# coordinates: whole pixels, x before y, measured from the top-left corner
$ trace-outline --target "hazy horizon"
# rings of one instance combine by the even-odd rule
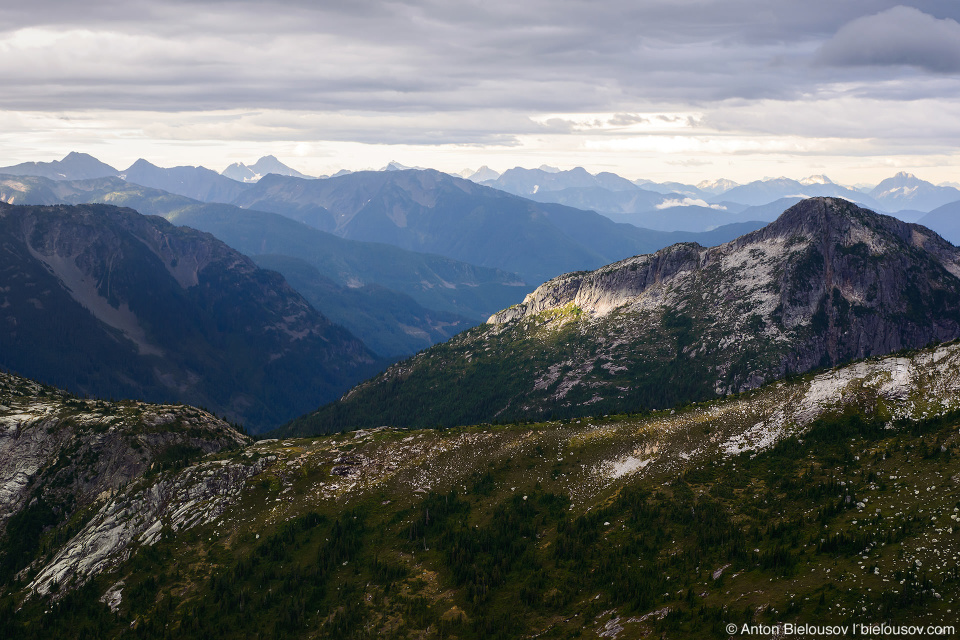
[[[464,167],[457,171],[427,166],[409,166],[397,160],[390,160],[382,166],[370,166],[353,169],[341,168],[328,174],[313,175],[297,166],[295,160],[291,162],[274,154],[265,154],[273,157],[281,163],[314,178],[331,176],[338,171],[343,170],[351,172],[364,171],[379,171],[386,170],[390,164],[399,164],[411,169],[433,169],[459,177],[463,171],[476,171],[485,167],[501,174],[511,169],[541,169],[551,172],[560,172],[581,168],[595,175],[609,169],[594,169],[581,165],[566,167],[559,167],[551,165],[530,166],[492,167],[488,165]],[[122,172],[139,160],[144,160],[161,168],[168,168],[188,166],[205,168],[222,174],[227,167],[238,162],[248,167],[252,166],[263,157],[244,160],[237,160],[221,167],[192,164],[188,159],[167,165],[160,164],[148,158],[139,157],[125,162],[112,163],[81,150],[72,150],[57,157],[38,160],[28,160],[23,162],[46,162],[61,161],[70,153],[82,153],[90,155]],[[884,179],[893,177],[895,172],[891,171],[878,180],[868,183],[846,183],[823,173],[810,173],[803,175],[766,175],[743,181],[734,181],[741,185],[761,181],[774,180],[783,178],[800,182],[808,178],[825,177],[840,186],[853,187],[875,186]],[[733,179],[723,175],[703,175],[698,178],[691,176],[683,184],[694,186],[702,182],[710,182]],[[960,186],[959,181],[945,181],[937,183],[920,174],[914,177],[939,185]],[[652,180],[644,176],[620,175],[632,181],[647,180],[660,183],[672,180]],[[11,166],[18,163],[0,161],[0,166]]]

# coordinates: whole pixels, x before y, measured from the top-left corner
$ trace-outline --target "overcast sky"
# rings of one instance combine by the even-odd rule
[[[141,156],[159,165],[200,164],[219,170],[235,160],[249,163],[268,153],[309,174],[382,166],[389,160],[452,171],[485,164],[497,169],[545,164],[614,171],[631,178],[697,180],[724,177],[741,181],[783,175],[798,178],[821,172],[846,183],[875,182],[903,169],[935,182],[960,180],[960,4],[955,0],[892,2],[881,0],[533,0],[281,1],[35,0],[17,8],[0,7],[0,165],[60,158],[72,150],[87,152],[122,169]]]

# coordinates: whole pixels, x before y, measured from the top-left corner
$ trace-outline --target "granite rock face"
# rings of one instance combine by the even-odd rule
[[[102,530],[104,518],[117,512],[118,501],[126,494],[138,494],[143,479],[176,470],[205,455],[246,445],[252,440],[227,423],[205,411],[182,405],[156,405],[127,401],[117,403],[83,399],[17,376],[0,373],[0,540],[0,567],[4,572],[21,571],[42,559],[34,555],[45,532],[72,523],[79,526],[91,518]],[[220,465],[209,478],[187,480],[191,500],[234,484],[239,473],[232,471],[227,482],[212,482],[226,471]],[[97,554],[90,550],[89,537],[80,536],[78,543],[70,542],[60,556],[81,544],[86,550],[71,562],[70,574],[98,565]],[[163,511],[154,499],[152,509],[137,509],[144,532],[157,521]],[[147,482],[157,496],[175,493],[174,488]],[[66,569],[41,579],[38,585],[60,580]],[[124,531],[108,537],[115,542],[105,546],[115,550]],[[162,504],[168,506],[174,501],[164,497]],[[136,500],[125,499],[126,509]],[[239,472],[244,478],[254,471]]]
[[[0,527],[32,497],[58,503],[70,495],[77,506],[81,507],[115,491],[146,472],[173,447],[189,447],[200,455],[246,444],[250,438],[207,412],[183,405],[153,405],[129,401],[120,403],[81,399],[61,391],[14,375],[0,373]]]
[[[101,507],[86,526],[57,551],[53,558],[40,569],[27,587],[35,593],[45,596],[67,582],[76,588],[92,577],[128,559],[139,547],[153,545],[167,532],[174,533],[212,522],[239,499],[248,479],[260,473],[270,460],[264,458],[246,463],[221,460],[200,463],[141,486],[137,485],[114,496]]]
[[[306,433],[386,422],[408,426],[525,419],[553,415],[586,415],[664,407],[750,389],[783,376],[960,337],[960,251],[925,227],[875,213],[838,198],[812,198],[790,208],[769,226],[712,249],[688,243],[620,261],[593,271],[567,274],[542,284],[521,303],[491,316],[487,323],[399,364],[353,390],[339,401],[292,425],[291,433]],[[427,394],[432,402],[412,418],[402,410]]]

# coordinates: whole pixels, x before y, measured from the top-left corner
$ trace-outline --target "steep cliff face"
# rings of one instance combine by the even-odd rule
[[[172,226],[163,219],[105,205],[55,206],[0,206],[0,272],[4,273],[0,299],[0,366],[69,389],[103,397],[129,397],[160,401],[179,401],[205,406],[255,430],[278,424],[335,395],[377,369],[376,357],[357,339],[318,313],[276,273],[260,269],[250,260],[204,232]]]
[[[181,466],[206,454],[245,445],[252,439],[205,411],[182,405],[150,405],[134,402],[117,403],[82,399],[24,378],[0,373],[0,540],[0,575],[6,581],[47,552],[42,534],[54,527],[68,538],[117,493],[146,476]],[[145,528],[154,524],[154,520],[143,520]]]
[[[344,428],[351,423],[447,424],[552,415],[582,415],[662,407],[749,389],[784,375],[960,337],[960,251],[926,228],[874,213],[839,199],[815,198],[795,205],[769,226],[714,248],[682,243],[651,254],[629,258],[594,271],[569,274],[551,280],[527,296],[523,303],[493,315],[486,326],[470,331],[394,367],[293,427],[300,430]],[[416,398],[430,396],[429,406]]]

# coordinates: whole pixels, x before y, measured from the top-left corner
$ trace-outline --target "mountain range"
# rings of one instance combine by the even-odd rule
[[[858,197],[899,202],[898,218],[876,213],[840,197],[800,198],[814,190],[842,189],[823,176],[747,185],[650,183],[549,167],[491,175],[527,196],[404,165],[319,179],[271,174],[243,183],[195,166],[166,169],[138,164],[152,179],[197,198],[107,175],[70,180],[73,172],[113,170],[75,153],[61,161],[19,166],[45,175],[0,175],[0,506],[0,638],[459,637],[723,638],[756,624],[952,624],[960,588],[955,535],[960,504],[960,250],[935,230],[955,231],[956,199],[926,213],[927,196],[952,197],[903,175]],[[573,195],[613,203],[620,193],[650,197],[653,209],[599,213],[535,199]],[[753,206],[725,198],[749,189],[785,197]],[[269,434],[256,440],[230,421]]]
[[[800,201],[767,227],[712,249],[686,243],[614,263],[595,271],[566,274],[541,285],[522,302],[492,316],[486,323],[396,365],[327,406],[285,427],[282,433],[308,434],[387,423],[399,426],[450,425],[657,409],[751,389],[769,380],[858,359],[960,337],[960,250],[926,228],[874,213],[839,199],[819,198]]]
[[[245,189],[246,185],[221,175],[214,171],[201,167],[184,166],[169,168],[158,167],[143,159],[139,159],[127,169],[119,174],[121,178],[129,182],[170,192],[206,202],[218,202],[229,203],[238,198]]]
[[[711,231],[663,231],[638,228],[631,224],[618,224],[596,213],[552,204],[541,204],[434,171],[399,170],[379,172],[359,172],[317,181],[270,174],[255,184],[241,185],[245,190],[233,205],[249,210],[271,212],[346,239],[390,244],[417,253],[438,254],[460,262],[517,273],[522,282],[537,283],[566,271],[593,268],[634,254],[652,251],[679,241],[698,241],[708,245],[723,242],[761,226],[763,222],[732,220],[732,224],[702,224]],[[162,216],[212,232],[232,246],[252,255],[266,252],[286,255],[289,249],[274,245],[271,249],[253,246],[254,236],[243,246],[232,238],[237,234],[227,219],[246,217],[238,210],[207,207],[206,211],[219,211],[216,229],[206,222],[186,217],[185,206],[196,212],[200,205],[117,182],[96,184],[30,182],[11,178],[0,182],[3,200],[19,202],[86,202],[99,198]],[[461,302],[455,305],[439,305],[417,296],[408,289],[398,289],[413,296],[426,307],[482,319],[503,305],[479,307],[468,300],[474,295],[462,289],[455,295]],[[291,242],[302,244],[318,234],[290,234]],[[350,281],[320,267],[321,272],[342,284]],[[382,279],[373,282],[397,289]]]
[[[820,197],[829,197],[842,198],[869,208],[883,211],[887,210],[883,203],[869,195],[834,183],[823,177],[815,181],[797,181],[782,177],[780,178],[757,181],[735,187],[710,198],[711,202],[730,201],[755,206],[762,205],[783,198],[795,197],[799,198]]]
[[[494,179],[481,182],[482,184],[517,195],[528,196],[545,191],[556,191],[572,188],[597,187],[613,191],[637,190],[637,186],[628,180],[612,173],[606,172],[591,174],[581,167],[565,171],[538,169],[526,169],[517,167],[508,170]]]
[[[339,324],[350,327],[361,339],[382,356],[396,356],[412,354],[483,320],[492,312],[519,299],[530,290],[517,275],[462,263],[439,256],[414,253],[386,245],[345,240],[277,214],[241,209],[231,205],[205,203],[169,193],[128,183],[118,178],[80,181],[52,181],[41,178],[0,177],[0,199],[10,203],[40,204],[105,202],[133,208],[145,214],[163,216],[172,222],[211,233],[235,249],[258,260],[265,254],[272,256],[271,265],[297,284],[300,292],[316,308]],[[317,277],[307,276],[314,269]],[[379,290],[382,286],[394,294]]]
[[[347,239],[386,243],[413,251],[439,254],[468,263],[516,272],[528,283],[541,282],[564,271],[596,267],[627,256],[656,249],[681,240],[695,241],[699,236],[670,234],[616,223],[596,213],[554,204],[542,204],[432,170],[400,170],[385,172],[358,172],[324,180],[305,180],[273,175],[263,178],[233,203],[242,207],[275,212]],[[724,241],[742,233],[742,228],[729,229]],[[720,229],[712,237],[724,235]]]
[[[499,173],[485,166],[477,171],[465,170],[455,175],[523,197],[539,196],[561,204],[572,204],[567,198],[578,197],[585,208],[605,212],[604,207],[584,204],[592,197],[599,197],[601,203],[615,192],[638,191],[637,207],[628,212],[646,211],[639,206],[669,200],[703,200],[713,204],[733,204],[743,207],[765,205],[777,199],[795,197],[841,197],[875,210],[887,212],[912,211],[926,212],[948,203],[960,200],[960,188],[950,183],[935,185],[903,171],[873,186],[849,187],[837,184],[825,175],[814,175],[798,180],[784,178],[766,178],[742,185],[727,179],[703,180],[695,185],[678,182],[656,182],[644,179],[629,180],[611,172],[590,173],[581,167],[565,170],[544,166],[537,169],[515,168]],[[0,168],[0,174],[38,176],[58,180],[76,180],[130,174],[132,182],[207,201],[226,201],[226,192],[237,192],[238,186],[217,179],[209,168],[188,166],[161,168],[141,159],[122,172],[85,153],[71,152],[61,160],[49,162],[28,162]],[[224,169],[219,175],[242,184],[255,182],[267,174],[311,178],[282,163],[275,156],[269,155],[248,166],[238,162]],[[401,171],[420,168],[391,162],[380,171]],[[544,196],[549,192],[559,192],[571,190],[565,195]],[[340,177],[354,172],[343,170],[331,177]],[[655,193],[665,197],[658,201]]]

